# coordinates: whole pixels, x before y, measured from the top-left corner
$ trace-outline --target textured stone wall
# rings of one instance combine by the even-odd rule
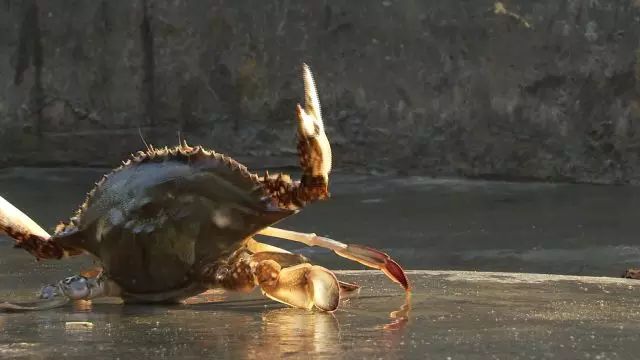
[[[56,0],[0,0],[0,162],[4,165],[116,165],[124,155],[143,147],[139,133],[156,145],[175,144],[180,136],[257,164],[294,164],[294,104],[302,95],[298,64],[306,60],[314,69],[338,167],[371,171],[391,170],[411,174],[455,175],[518,179],[548,179],[613,183],[640,180],[640,0],[518,0],[498,2],[479,0],[332,0],[318,1],[181,0],[169,1],[135,0],[84,1]]]

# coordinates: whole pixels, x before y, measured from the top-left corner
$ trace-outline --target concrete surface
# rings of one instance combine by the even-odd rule
[[[414,271],[409,273],[414,289],[407,308],[401,289],[389,283],[383,275],[369,271],[338,272],[339,278],[363,284],[360,296],[345,300],[334,315],[286,308],[255,295],[239,298],[215,292],[189,300],[189,304],[180,306],[125,306],[115,303],[84,303],[62,309],[25,313],[0,314],[0,358],[176,358],[263,359],[267,358],[390,359],[635,359],[640,351],[640,286],[638,282],[620,279],[501,273]],[[0,298],[29,299],[31,292],[13,292],[1,289]],[[0,266],[0,273],[6,273],[6,266]]]

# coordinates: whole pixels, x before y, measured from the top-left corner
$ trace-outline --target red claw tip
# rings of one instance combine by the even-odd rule
[[[391,278],[395,281],[402,285],[402,286],[406,291],[410,291],[410,285],[407,277],[404,271],[397,262],[391,259],[387,259],[386,267],[385,272]]]

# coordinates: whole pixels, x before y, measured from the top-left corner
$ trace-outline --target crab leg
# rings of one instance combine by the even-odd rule
[[[10,203],[0,196],[0,235],[6,234],[16,240],[15,247],[22,248],[26,250],[39,259],[59,259],[68,255],[69,251],[50,239],[52,238],[47,232],[28,216]]]
[[[288,251],[275,246],[259,242],[252,238],[249,238],[245,245],[249,251],[253,253],[266,252],[283,253],[288,254],[292,253]],[[302,262],[307,262],[306,260]]]
[[[120,296],[120,288],[116,284],[105,277],[100,270],[90,270],[92,271],[82,272],[86,275],[75,275],[60,281],[56,284],[46,285],[41,289],[39,299],[35,301],[18,303],[0,302],[0,311],[34,311],[51,309],[63,306],[71,300],[90,300],[103,297]]]
[[[259,234],[303,243],[309,246],[316,246],[330,249],[340,256],[360,263],[369,267],[381,270],[392,280],[402,285],[405,290],[410,290],[410,285],[403,269],[392,259],[386,254],[378,250],[360,245],[354,244],[345,244],[329,238],[318,236],[312,233],[305,233],[271,227],[260,230]]]
[[[14,234],[32,234],[47,239],[51,236],[48,233],[34,221],[24,213],[0,196],[0,234],[6,234],[10,236],[14,236]]]

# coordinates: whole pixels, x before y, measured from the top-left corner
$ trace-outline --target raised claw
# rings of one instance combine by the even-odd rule
[[[335,253],[345,258],[351,259],[369,267],[381,270],[393,281],[402,285],[405,290],[410,291],[410,286],[408,280],[404,271],[397,262],[392,259],[386,254],[376,249],[356,244],[349,244],[344,250],[334,250]]]
[[[328,177],[332,167],[332,150],[324,128],[324,124],[322,119],[321,108],[315,83],[310,68],[305,63],[303,66],[303,76],[305,95],[304,107],[297,103],[296,110],[298,121],[298,149],[301,165],[303,172],[302,185],[306,187],[319,187],[325,190],[319,194],[315,194],[309,199],[314,200],[324,199],[328,197],[326,193],[329,181]]]

